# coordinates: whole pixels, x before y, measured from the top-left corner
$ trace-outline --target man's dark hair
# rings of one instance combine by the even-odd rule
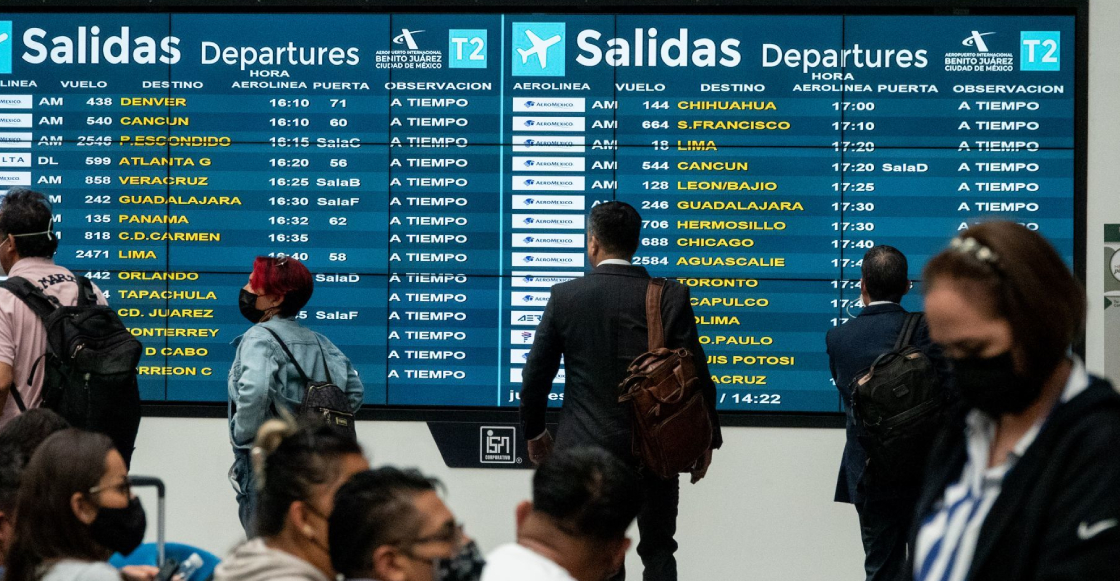
[[[610,254],[631,257],[636,253],[639,245],[642,219],[638,212],[630,205],[624,202],[613,201],[600,204],[594,207],[589,215],[588,234],[597,238],[604,251]]]
[[[21,257],[39,257],[48,258],[53,257],[58,246],[58,238],[53,232],[52,211],[48,199],[43,194],[24,188],[17,188],[9,191],[0,202],[0,236],[6,237],[10,234],[15,235],[14,244]],[[49,233],[26,236],[17,235],[46,232]]]
[[[640,510],[642,503],[642,492],[637,474],[620,460],[601,448],[586,447],[570,449],[555,453],[540,466],[533,478],[533,509],[551,517],[569,534],[607,541],[622,538]]]
[[[0,430],[0,511],[10,514],[14,509],[22,472],[37,448],[52,434],[70,427],[67,421],[53,411],[43,408],[33,408],[13,419]]]
[[[442,486],[438,480],[425,476],[415,469],[400,469],[393,467],[384,467],[356,474],[336,492],[334,507],[329,522],[330,551],[333,568],[347,578],[367,578],[372,576],[372,554],[377,547],[407,541],[419,534],[422,520],[414,504],[414,496],[419,493],[436,490]]]
[[[908,265],[906,257],[894,247],[883,245],[874,247],[864,255],[861,271],[863,282],[863,287],[872,301],[888,301],[898,303],[909,290]]]

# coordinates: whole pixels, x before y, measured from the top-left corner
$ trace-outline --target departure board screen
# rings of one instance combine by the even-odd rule
[[[0,13],[0,191],[23,185],[49,195],[61,240],[56,262],[93,278],[146,350],[140,369],[144,401],[223,402],[236,340],[250,325],[238,312],[237,297],[257,255],[296,257],[315,274],[315,293],[298,319],[338,344],[360,370],[367,405],[516,407],[522,369],[552,285],[587,274],[585,217],[596,203],[621,199],[644,217],[636,264],[689,286],[699,332],[724,411],[840,412],[824,346],[824,333],[859,313],[860,259],[871,246],[889,244],[908,254],[912,278],[959,231],[990,216],[1011,219],[1043,233],[1072,265],[1075,257],[1074,16],[721,15],[424,13],[404,14]],[[551,404],[563,402],[564,370],[559,371]],[[920,306],[920,280],[905,305]]]

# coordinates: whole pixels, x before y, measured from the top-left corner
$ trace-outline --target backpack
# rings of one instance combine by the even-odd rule
[[[350,410],[349,400],[344,392],[331,380],[327,358],[316,336],[316,341],[323,356],[326,381],[312,381],[306,374],[282,339],[271,329],[264,327],[276,340],[295,368],[305,386],[302,398],[296,412],[297,419],[304,419],[329,426],[336,431],[355,439],[357,438],[353,414]]]
[[[97,294],[87,277],[74,276],[79,288],[76,306],[62,306],[55,297],[47,295],[38,287],[22,277],[11,277],[0,284],[27,305],[43,323],[47,338],[47,350],[43,357],[36,360],[28,377],[30,387],[41,362],[43,377],[42,406],[56,412],[74,427],[107,434],[129,466],[141,417],[137,370],[143,347],[111,308],[97,303]],[[20,412],[26,411],[27,407],[17,387],[12,385],[11,393]]]
[[[856,374],[850,384],[852,413],[861,432],[860,441],[868,453],[868,474],[879,483],[914,484],[920,477],[935,436],[944,423],[950,401],[933,364],[926,354],[911,344],[923,317],[922,313],[909,313],[892,350],[880,355],[869,368]]]
[[[646,469],[665,480],[684,472],[689,472],[712,444],[712,423],[696,372],[692,353],[686,348],[665,349],[660,304],[665,278],[652,278],[647,288],[646,305],[649,351],[636,358],[628,368],[628,376],[621,384],[620,403],[629,403],[632,413],[632,445],[634,453]]]

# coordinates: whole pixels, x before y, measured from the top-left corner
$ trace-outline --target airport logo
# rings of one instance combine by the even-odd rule
[[[512,227],[520,229],[577,229],[581,230],[585,228],[585,216],[581,214],[571,215],[567,215],[559,214],[555,215],[545,214],[512,214]]]
[[[553,171],[563,171],[584,172],[586,167],[585,158],[581,157],[535,157],[514,156],[512,159],[512,167],[513,171],[530,171],[534,172]]]
[[[528,311],[516,310],[511,312],[510,324],[513,326],[529,326],[534,327],[539,324],[543,315],[543,311]]]
[[[543,307],[547,305],[550,294],[549,292],[523,292],[521,293],[515,292],[511,294],[511,305],[516,306]]]
[[[513,464],[517,462],[515,450],[516,427],[508,426],[481,426],[480,431],[480,462],[486,464]]]
[[[582,248],[584,244],[584,234],[536,234],[532,235],[520,234],[514,234],[512,240],[512,246],[516,248]]]
[[[481,69],[487,68],[487,29],[450,29],[449,34],[449,68],[456,68]]]
[[[400,33],[392,38],[393,47],[386,50],[377,50],[374,54],[375,69],[441,69],[443,65],[443,55],[442,50],[422,49],[417,41],[419,34],[427,32],[423,30],[413,30],[401,27]]]
[[[584,266],[585,256],[583,253],[529,253],[513,252],[512,257],[513,263],[534,267],[578,267],[582,268]]]
[[[24,133],[0,132],[0,148],[30,148],[32,144],[32,133],[28,132]]]
[[[985,42],[983,37],[986,36],[995,34],[995,32],[990,32],[980,33],[979,31],[973,30],[970,35],[962,41],[962,45],[976,48],[977,52],[985,53],[989,50]]]
[[[513,131],[562,131],[581,132],[585,131],[585,117],[536,117],[514,116],[512,127]]]
[[[511,286],[525,288],[549,288],[554,285],[582,277],[584,273],[575,271],[565,272],[542,273],[540,272],[523,272],[513,271]]]
[[[401,29],[401,34],[393,38],[392,41],[395,44],[405,44],[409,50],[419,50],[418,46],[414,39],[413,35],[425,32],[424,30],[420,30],[412,31],[408,29]]]
[[[584,113],[586,109],[586,98],[569,98],[547,97],[532,98],[516,97],[513,100],[512,112],[551,112]]]
[[[512,383],[520,385],[522,383],[523,371],[523,367],[510,368],[510,380]],[[566,376],[566,372],[564,369],[560,369],[553,380],[553,384],[561,384],[565,383]]]
[[[512,25],[512,47],[517,54],[511,59],[513,76],[565,76],[565,24],[541,22],[521,23],[515,21]]]
[[[1060,71],[1060,31],[1021,31],[1021,49],[1020,70],[1027,71]]]
[[[12,48],[14,44],[12,21],[0,21],[0,74],[10,74],[12,71],[12,58],[13,52]]]
[[[32,108],[32,95],[0,95],[0,109],[28,109]]]
[[[512,201],[512,208],[517,209],[556,210],[584,210],[586,204],[585,197],[581,195],[570,196],[562,195],[553,196],[551,195],[514,195]]]

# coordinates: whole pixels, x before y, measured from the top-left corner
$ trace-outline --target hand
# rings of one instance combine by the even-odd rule
[[[691,469],[691,482],[693,485],[705,477],[712,460],[713,454],[713,449],[708,449],[697,461],[696,465]]]
[[[533,464],[538,466],[549,457],[553,449],[553,440],[550,433],[547,429],[535,439],[527,441],[529,457]]]
[[[160,569],[154,566],[138,565],[131,565],[120,568],[121,576],[128,581],[154,581]]]

